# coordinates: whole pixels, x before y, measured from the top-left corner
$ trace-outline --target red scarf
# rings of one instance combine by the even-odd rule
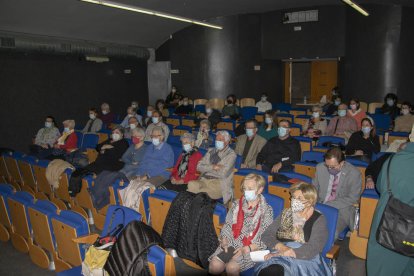
[[[239,208],[237,216],[237,221],[236,223],[232,225],[232,230],[234,238],[235,239],[236,239],[240,236],[244,223],[244,221],[243,200],[244,196],[242,196],[239,201]],[[242,239],[243,246],[249,246],[257,233],[261,224],[261,219],[260,217],[257,225],[255,229],[251,235]],[[259,204],[257,204],[256,209],[253,215],[254,216],[258,210]]]

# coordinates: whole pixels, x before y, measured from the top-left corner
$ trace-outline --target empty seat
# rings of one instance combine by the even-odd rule
[[[175,115],[170,115],[170,116],[166,118],[166,123],[171,125],[175,127],[180,126],[181,124],[181,116]]]
[[[9,240],[10,238],[10,234],[12,227],[11,222],[11,218],[9,212],[8,201],[8,197],[14,193],[15,192],[14,187],[8,184],[0,184],[0,241],[4,242]]]
[[[293,138],[299,141],[301,148],[301,152],[310,151],[312,151],[313,144],[313,140],[311,138],[307,137],[298,136],[294,136]]]
[[[258,108],[253,105],[254,106],[245,106],[241,108],[241,115],[243,119],[243,120],[247,120],[254,119],[258,111]]]
[[[172,134],[175,136],[180,136],[185,133],[191,133],[192,131],[192,127],[188,126],[176,126],[173,130]]]
[[[255,107],[255,105],[256,103],[254,98],[243,98],[241,99],[240,100],[240,106],[241,108],[246,107]]]

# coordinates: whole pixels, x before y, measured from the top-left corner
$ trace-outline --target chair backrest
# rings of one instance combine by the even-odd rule
[[[130,208],[123,206],[110,205],[107,211],[104,225],[101,236],[105,236],[116,227],[117,227],[117,225],[121,224],[125,227],[131,222],[136,220],[137,221],[141,221],[141,214]]]
[[[324,160],[324,154],[323,152],[311,151],[306,151],[302,153],[302,156],[301,161],[305,162],[308,161],[314,161],[318,163],[323,162]]]
[[[276,104],[272,104],[273,110],[276,110],[285,112],[289,112],[291,109],[292,108],[290,103],[274,103]]]
[[[369,163],[366,161],[365,161],[351,157],[346,157],[346,161],[351,164],[355,166],[362,167],[366,167],[364,168],[368,167]]]
[[[293,109],[289,110],[289,114],[291,114],[296,117],[296,116],[301,115],[305,115],[307,114],[307,110],[304,108],[291,108]]]
[[[195,99],[193,102],[194,106],[201,105],[205,106],[204,105],[209,101],[206,99]]]
[[[391,144],[393,141],[398,140],[407,140],[409,136],[409,133],[407,132],[390,132],[388,136],[388,144]]]
[[[383,106],[383,103],[377,102],[373,102],[369,104],[368,109],[368,113],[374,114],[377,108],[379,108]]]
[[[199,104],[195,105],[194,111],[197,113],[206,113],[206,109],[205,105],[202,105]]]
[[[151,275],[162,276],[176,275],[173,257],[167,253],[164,249],[157,245],[155,245],[150,247],[147,255],[148,265],[150,272]]]
[[[182,125],[181,124],[181,116],[175,115],[171,115],[165,119],[166,124],[169,124],[174,126],[174,127]]]
[[[278,113],[277,115],[277,119],[279,123],[282,120],[287,120],[291,122],[292,123],[294,119],[294,116],[290,114],[286,113]]]
[[[368,104],[365,102],[360,102],[360,109],[366,112],[368,112]]]
[[[89,148],[91,149],[95,149],[97,145],[99,140],[99,136],[96,134],[90,133],[86,133],[88,134],[84,134],[83,139],[82,147],[80,148],[85,149]]]
[[[301,150],[303,152],[308,151],[312,151],[312,146],[313,140],[311,138],[307,137],[298,136],[294,136],[294,138],[300,142]]]
[[[290,133],[291,136],[300,136],[302,132],[302,126],[299,124],[292,123],[290,129],[291,130]]]
[[[222,119],[216,126],[217,130],[227,130],[234,131],[236,123],[234,120],[230,119]]]
[[[193,127],[195,127],[196,123],[195,125],[195,119],[197,118],[190,116],[186,116],[181,119],[181,126],[184,127],[190,127],[186,129],[189,129],[189,132],[191,132]]]
[[[297,179],[299,180],[307,183],[310,184],[312,183],[312,178],[309,177],[305,175],[293,172],[279,172],[279,174],[283,175],[289,178],[290,179]]]
[[[70,177],[73,171],[71,170],[73,169],[68,168],[63,172],[59,178],[59,187],[54,191],[56,197],[66,202],[71,202],[71,197],[69,193],[69,183]]]
[[[345,145],[345,139],[341,137],[331,136],[320,136],[318,141],[317,145],[321,147],[324,143],[329,142],[337,144]]]
[[[390,115],[386,114],[370,114],[369,116],[373,119],[377,130],[389,130],[391,126],[392,121]]]
[[[18,164],[24,185],[30,187],[29,190],[33,193],[37,191],[37,187],[33,169],[31,164],[35,164],[35,161],[33,157],[28,156],[18,160]]]
[[[174,145],[180,145],[181,147],[181,142],[180,138],[181,138],[180,136],[170,135],[169,135],[167,139],[167,143],[171,145],[171,146]]]
[[[335,235],[338,217],[338,209],[335,208],[324,204],[317,203],[315,207],[316,207],[316,210],[320,211],[325,217],[327,223],[328,233],[328,238],[326,242],[322,252],[322,256],[326,259],[326,253],[330,250],[334,243],[335,239]]]
[[[220,98],[213,98],[209,100],[209,102],[212,108],[216,109],[220,111],[222,110],[225,104],[225,100]]]
[[[243,157],[241,155],[237,155],[235,163],[235,169],[239,170],[241,168],[242,160],[243,162]]]
[[[34,196],[29,193],[22,191],[20,191],[13,194],[9,194],[8,201],[9,212],[13,226],[14,232],[26,239],[30,239],[31,230],[31,226],[27,210],[28,206],[32,204],[34,200]],[[26,249],[19,247],[23,245],[19,244],[14,244],[14,246],[24,252]]]
[[[191,133],[192,131],[192,127],[188,126],[176,126],[173,130],[173,135],[176,136],[180,136],[185,133]]]
[[[245,106],[241,108],[241,113],[243,120],[245,120],[254,119],[256,114],[257,114],[258,110],[258,108],[254,106]]]
[[[17,161],[21,159],[21,156],[17,154],[13,153],[8,154],[4,155],[5,162],[9,175],[12,179],[12,182],[15,184],[22,184],[23,180],[19,170]]]
[[[75,130],[76,138],[77,136],[78,140],[76,147],[77,145],[78,149],[81,149],[82,148],[83,138],[83,133],[79,130]]]
[[[46,170],[49,163],[49,161],[45,160],[39,160],[34,164],[32,165],[34,172],[36,180],[37,188],[39,192],[42,192],[48,195],[52,195],[53,191],[50,184],[49,184],[47,179],[46,178]]]
[[[255,107],[255,99],[253,98],[244,98],[240,99],[240,107]]]
[[[182,146],[177,144],[171,144],[171,147],[173,151],[174,155],[174,165],[175,165],[177,161],[183,150]]]
[[[161,234],[163,229],[164,223],[170,207],[173,200],[176,196],[178,192],[167,190],[157,190],[149,196],[149,208],[151,216],[151,224],[155,231]]]
[[[302,131],[304,127],[307,122],[311,117],[310,115],[297,115],[299,116],[295,116],[294,121],[295,124],[298,124],[302,126]]]
[[[275,195],[270,194],[266,193],[262,193],[265,198],[268,204],[272,207],[273,211],[273,219],[275,219],[282,213],[284,206],[284,201],[282,198]]]
[[[8,197],[14,193],[14,189],[11,185],[7,184],[0,184],[0,224],[4,226],[10,230],[11,228],[11,218],[9,212],[8,201]],[[8,233],[3,233],[7,236],[0,235],[0,240],[3,241],[7,241],[9,237],[8,238]]]

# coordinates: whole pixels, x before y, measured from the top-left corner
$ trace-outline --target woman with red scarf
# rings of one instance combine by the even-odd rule
[[[262,176],[254,174],[249,174],[244,179],[241,186],[243,195],[240,199],[233,202],[232,207],[227,215],[225,224],[222,229],[220,236],[220,245],[215,252],[210,258],[209,273],[214,275],[218,275],[226,271],[227,275],[238,275],[242,272],[254,266],[254,262],[250,259],[250,251],[265,249],[266,245],[261,240],[261,235],[273,221],[273,210],[267,203],[262,193],[266,182]]]

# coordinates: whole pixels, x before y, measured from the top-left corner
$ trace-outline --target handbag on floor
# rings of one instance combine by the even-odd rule
[[[390,165],[394,155],[390,157],[387,169],[387,191],[389,194],[389,198],[376,233],[376,240],[380,245],[399,254],[410,257],[414,257],[414,207],[411,206],[401,201],[393,196],[390,185]]]

